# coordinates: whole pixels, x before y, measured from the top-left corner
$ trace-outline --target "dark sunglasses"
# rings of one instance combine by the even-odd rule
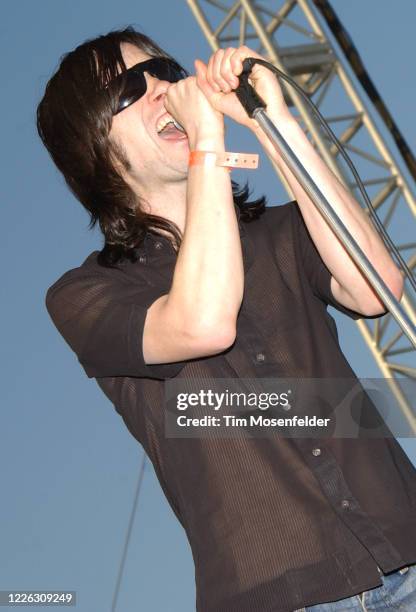
[[[144,72],[146,72],[155,78],[173,83],[178,81],[187,77],[188,73],[176,62],[169,58],[162,57],[154,58],[138,63],[120,74],[108,84],[108,88],[116,93],[120,92],[118,105],[113,115],[117,114],[135,102],[146,93],[147,86]]]

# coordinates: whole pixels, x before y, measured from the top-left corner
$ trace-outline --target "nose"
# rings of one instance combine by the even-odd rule
[[[156,101],[157,102],[163,100],[169,87],[171,83],[167,81],[160,80],[157,78],[146,74],[147,87],[149,94],[149,100],[152,102]]]

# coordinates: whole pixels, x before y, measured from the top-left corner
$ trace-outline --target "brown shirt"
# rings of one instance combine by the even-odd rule
[[[246,224],[239,220],[245,271],[245,293],[238,318],[236,343],[219,355],[169,364],[145,365],[142,350],[142,335],[147,308],[159,296],[169,292],[177,255],[166,237],[147,234],[138,263],[123,262],[116,271],[98,266],[96,250],[77,268],[67,271],[48,290],[45,304],[55,325],[77,356],[88,377],[93,377],[122,417],[130,432],[143,446],[153,464],[162,489],[188,536],[195,564],[196,604],[198,612],[289,612],[297,608],[344,598],[382,584],[377,565],[386,573],[416,561],[416,471],[395,438],[362,439],[344,438],[229,438],[166,438],[164,427],[164,379],[175,377],[193,378],[355,377],[339,346],[335,322],[327,311],[327,303],[355,319],[362,316],[338,304],[330,291],[330,275],[310,237],[296,201],[280,206],[267,208],[259,218]]]

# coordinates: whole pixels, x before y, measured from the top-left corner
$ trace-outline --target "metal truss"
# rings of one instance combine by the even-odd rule
[[[293,77],[314,102],[348,153],[357,169],[380,219],[411,270],[416,267],[416,251],[415,232],[416,200],[403,173],[395,161],[382,134],[371,117],[349,73],[343,65],[329,36],[320,24],[311,0],[295,0],[254,2],[250,0],[186,0],[213,50],[223,47],[247,45],[287,74]],[[360,320],[356,322],[365,341],[412,429],[416,434],[416,417],[411,407],[412,399],[401,384],[404,378],[416,381],[415,350],[391,315],[387,314],[381,318]],[[283,84],[286,99],[311,142],[327,164],[360,203],[364,205],[356,184],[348,174],[346,166],[335,147],[327,138],[301,96]],[[404,294],[401,303],[411,319],[416,325],[416,307],[414,296],[406,281]]]

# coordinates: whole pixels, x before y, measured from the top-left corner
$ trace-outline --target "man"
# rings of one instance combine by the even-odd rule
[[[245,56],[260,56],[246,47],[216,51],[207,64],[195,60],[196,76],[186,76],[167,54],[148,38],[128,28],[88,42],[66,55],[48,85],[37,112],[40,135],[73,192],[90,213],[92,225],[98,221],[104,236],[103,250],[94,252],[77,268],[67,271],[48,290],[45,303],[57,328],[74,351],[89,377],[94,377],[149,456],[168,501],[187,533],[195,562],[196,610],[206,612],[253,612],[306,610],[389,609],[389,605],[411,610],[416,604],[416,471],[395,439],[195,438],[166,437],[164,426],[164,379],[297,377],[334,378],[355,376],[340,349],[334,321],[325,308],[331,304],[352,318],[382,315],[386,310],[280,157],[239,104],[234,92]],[[251,79],[272,118],[398,300],[403,288],[402,277],[362,209],[319,158],[289,113],[276,78],[265,67],[255,66]],[[247,190],[238,190],[227,168],[190,155],[194,151],[224,153],[224,115],[251,129],[282,171],[297,201],[265,208],[262,201],[247,203]]]

